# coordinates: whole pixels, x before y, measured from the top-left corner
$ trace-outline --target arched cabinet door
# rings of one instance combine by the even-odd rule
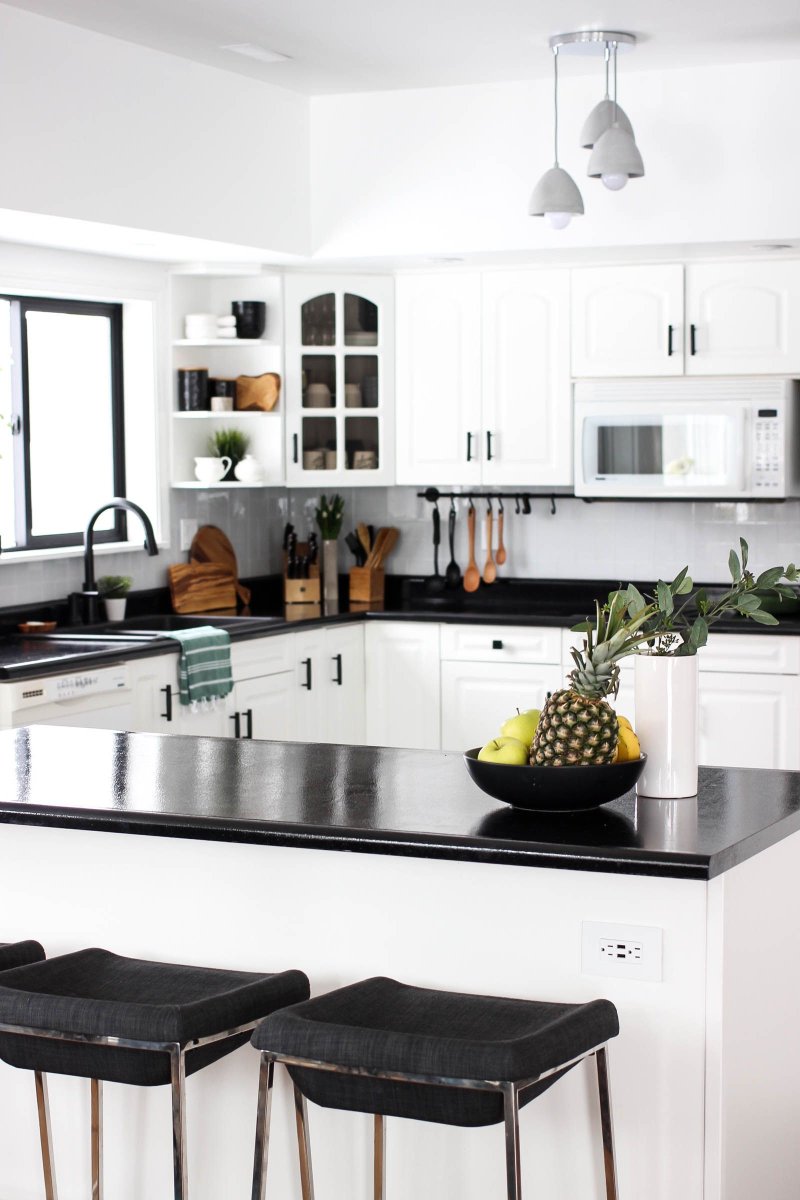
[[[388,277],[295,276],[286,279],[286,429],[287,484],[325,489],[340,487],[385,485],[394,482],[394,447],[392,435],[394,404],[394,282]]]
[[[578,377],[664,376],[682,374],[684,367],[683,337],[683,266],[678,263],[573,269],[571,285],[572,375]]]
[[[686,267],[686,297],[687,329],[686,374],[797,374],[800,370],[800,261],[785,261],[691,264]]]

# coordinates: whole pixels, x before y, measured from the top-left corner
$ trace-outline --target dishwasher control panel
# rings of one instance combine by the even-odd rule
[[[11,706],[14,711],[35,709],[58,703],[88,700],[104,695],[129,691],[130,687],[129,673],[126,664],[108,668],[101,668],[19,682],[14,685]]]

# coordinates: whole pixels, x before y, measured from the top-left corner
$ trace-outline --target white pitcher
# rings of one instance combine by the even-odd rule
[[[208,457],[195,457],[195,475],[198,481],[205,483],[220,482],[231,467],[231,459],[226,456],[210,456]]]

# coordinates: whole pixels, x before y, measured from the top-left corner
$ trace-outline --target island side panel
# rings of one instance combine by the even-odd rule
[[[2,938],[39,937],[51,955],[91,944],[158,959],[259,970],[299,967],[310,973],[315,993],[378,973],[422,985],[551,1000],[581,1001],[607,995],[619,1008],[623,1034],[610,1046],[621,1196],[658,1200],[703,1200],[706,884],[694,881],[444,861],[7,825],[0,828]],[[528,1109],[521,1118],[525,1193],[546,1200],[567,1196],[604,1200],[594,1071],[581,1065]],[[258,1056],[245,1049],[189,1080],[189,1153],[193,1200],[249,1194]],[[503,1141],[500,1127],[471,1131],[397,1121],[389,1122],[388,1184],[390,1195],[435,1195],[442,1200],[483,1200],[503,1189]],[[120,1200],[171,1200],[168,1090],[107,1087],[106,1191]],[[586,919],[655,926],[664,930],[663,981],[645,983],[581,974],[581,922]],[[370,1200],[369,1119],[316,1109],[312,1112],[315,1164],[325,1195],[338,1200]],[[0,1126],[5,1200],[40,1200],[32,1079],[0,1065],[6,1119]],[[85,1081],[54,1079],[51,1093],[58,1162],[65,1197],[88,1194],[88,1087]],[[276,1096],[269,1185],[282,1200],[299,1200],[292,1122],[285,1082],[281,1075]]]
[[[707,1110],[708,1144],[706,1200],[751,1200],[755,1195],[775,1200],[797,1200],[800,1177],[800,1029],[798,1014],[800,991],[800,833],[796,833],[708,883],[708,1064]]]

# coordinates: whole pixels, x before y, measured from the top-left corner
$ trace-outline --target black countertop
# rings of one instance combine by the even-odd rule
[[[112,832],[565,869],[708,880],[800,830],[800,773],[702,767],[697,799],[662,801],[628,795],[597,810],[560,817],[513,810],[485,796],[469,778],[460,755],[437,752],[138,734],[44,726],[0,732],[0,823],[53,826]]]

